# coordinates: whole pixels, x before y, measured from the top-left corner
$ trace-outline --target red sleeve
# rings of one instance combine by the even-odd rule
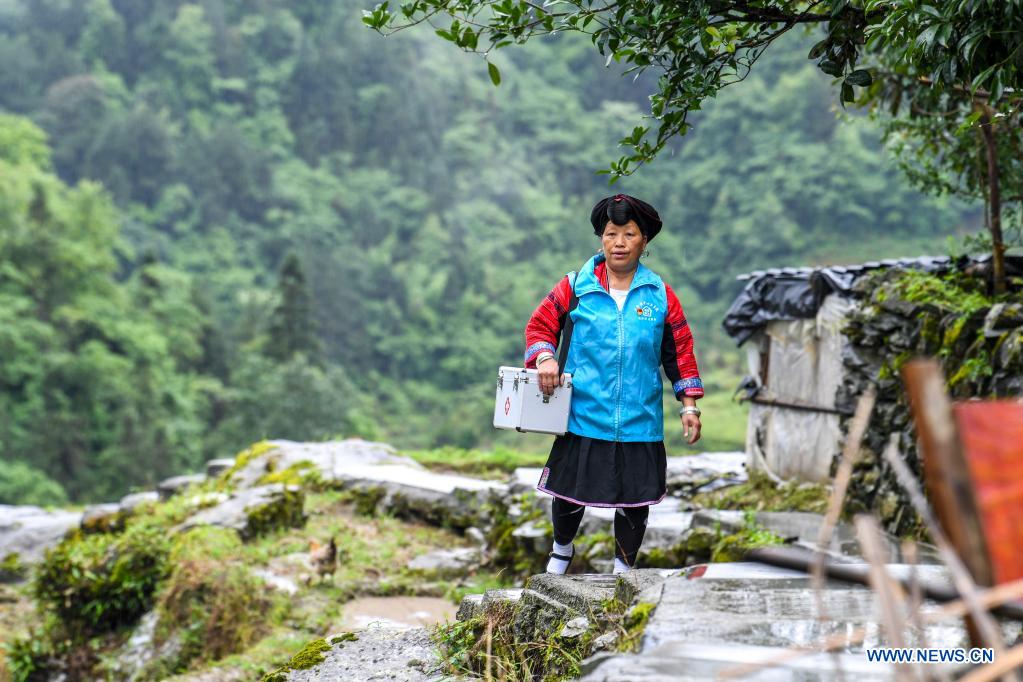
[[[694,343],[692,333],[679,300],[671,288],[665,283],[668,310],[666,314],[661,353],[662,365],[666,375],[672,383],[676,398],[680,401],[683,395],[697,398],[705,395],[693,349]]]
[[[559,339],[560,333],[571,299],[571,283],[566,275],[544,298],[532,314],[525,330],[526,349],[524,356],[524,367],[535,368],[535,358],[540,352],[545,350],[555,353]]]

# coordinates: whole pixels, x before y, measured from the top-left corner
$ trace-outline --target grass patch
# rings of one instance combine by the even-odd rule
[[[223,658],[205,669],[209,671],[222,670],[237,670],[246,673],[245,679],[260,679],[270,670],[278,668],[281,660],[288,661],[293,652],[301,649],[314,633],[305,630],[299,631],[282,627],[278,627],[257,643],[244,651]],[[168,682],[180,679],[194,679],[191,672],[180,677],[167,678]]]
[[[829,488],[824,485],[792,481],[777,484],[764,473],[753,469],[749,474],[749,480],[745,483],[709,492],[699,493],[692,498],[691,502],[704,508],[764,511],[796,511],[820,513],[826,513],[830,493]]]
[[[681,406],[670,390],[666,390],[664,405],[665,425],[665,444],[670,454],[692,454],[700,452],[741,451],[745,445],[749,406],[735,401],[732,397],[742,378],[742,372],[736,367],[714,367],[706,370],[702,377],[706,394],[696,402],[702,412],[701,419],[702,428],[700,441],[690,447],[682,436],[682,425],[677,413]]]
[[[541,614],[533,623],[517,609],[519,605],[500,601],[490,605],[485,612],[465,621],[449,623],[436,627],[432,633],[447,673],[457,677],[468,676],[521,682],[540,680],[552,682],[577,678],[580,674],[580,662],[594,652],[594,641],[603,635],[613,634],[613,643],[602,646],[627,651],[636,651],[655,604],[641,603],[632,607],[613,597],[596,607],[586,617],[588,625],[584,632],[570,636],[562,636],[565,620],[550,622]]]
[[[546,453],[524,452],[497,446],[490,450],[481,450],[446,447],[428,450],[406,451],[402,453],[430,469],[492,479],[504,479],[518,467],[542,467],[548,458]]]
[[[733,534],[721,537],[717,540],[712,550],[711,562],[725,562],[744,561],[747,551],[761,547],[784,544],[784,539],[772,532],[759,526],[755,520],[755,514],[752,510],[744,513],[744,525],[739,531]]]

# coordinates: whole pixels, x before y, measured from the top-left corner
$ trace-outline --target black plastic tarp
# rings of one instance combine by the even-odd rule
[[[751,272],[738,278],[750,280],[728,310],[722,323],[727,333],[740,345],[768,323],[775,320],[789,320],[814,317],[825,297],[833,292],[853,296],[852,287],[857,279],[871,270],[892,267],[912,268],[928,271],[943,271],[952,268],[964,269],[971,266],[985,266],[989,264],[990,254],[972,257],[964,257],[954,261],[948,257],[927,257],[898,259],[870,262],[858,265],[815,268],[785,268]],[[1023,256],[1007,256],[1005,269],[1010,276],[1023,271]]]

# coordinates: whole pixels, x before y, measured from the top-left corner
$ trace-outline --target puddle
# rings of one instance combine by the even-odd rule
[[[396,596],[394,597],[368,597],[356,599],[345,605],[342,616],[341,628],[347,630],[364,628],[372,626],[377,627],[405,628],[426,626],[454,619],[457,606],[444,599],[432,597],[418,597]]]

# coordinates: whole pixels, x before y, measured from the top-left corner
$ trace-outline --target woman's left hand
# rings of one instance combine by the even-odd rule
[[[702,425],[698,416],[691,413],[680,415],[683,426],[683,435],[686,439],[688,444],[692,445],[700,439]]]

